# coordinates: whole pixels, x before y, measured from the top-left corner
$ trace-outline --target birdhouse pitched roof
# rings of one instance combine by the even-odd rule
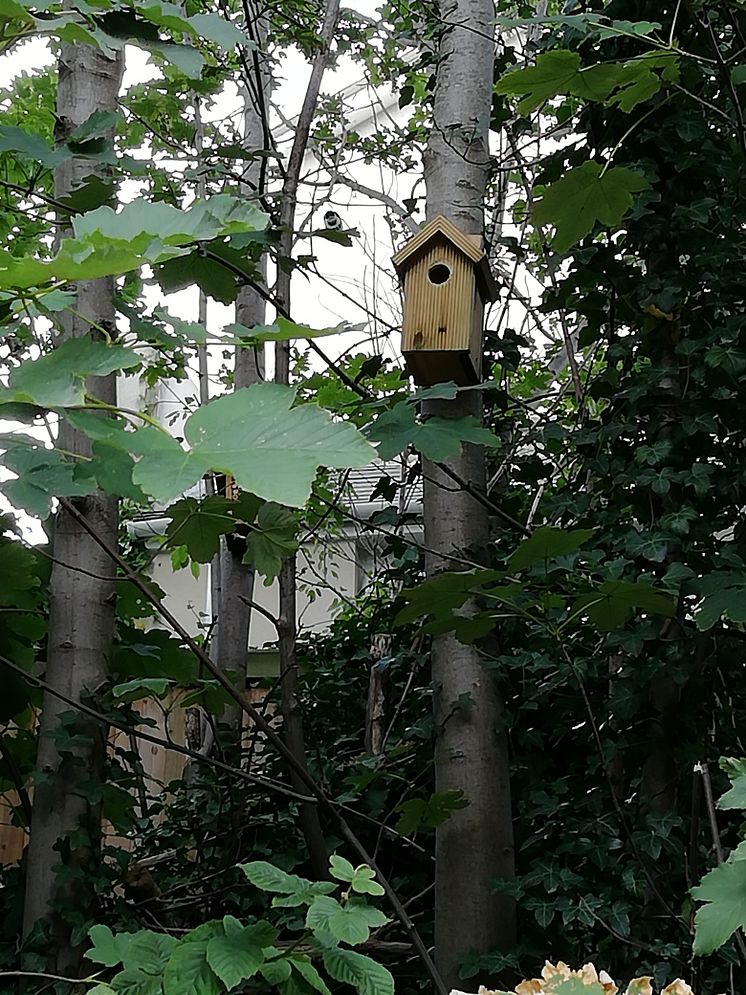
[[[480,291],[484,300],[493,301],[497,299],[497,288],[484,250],[481,236],[466,234],[443,215],[438,215],[429,222],[394,255],[392,261],[398,275],[402,277],[412,264],[426,252],[435,240],[444,238],[462,253],[474,266]]]

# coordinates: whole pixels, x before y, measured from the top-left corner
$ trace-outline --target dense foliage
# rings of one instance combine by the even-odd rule
[[[177,567],[210,563],[230,535],[259,575],[271,580],[307,534],[334,535],[344,520],[344,473],[371,460],[409,454],[412,478],[422,457],[442,462],[467,442],[487,447],[492,534],[486,547],[460,551],[453,570],[423,582],[423,545],[412,538],[398,482],[384,475],[375,492],[390,505],[368,524],[384,545],[388,569],[340,612],[329,632],[303,642],[300,690],[310,773],[329,802],[320,817],[331,853],[349,846],[339,813],[376,863],[371,871],[335,856],[334,882],[312,881],[298,812],[309,803],[252,717],[239,745],[223,711],[235,702],[230,680],[205,668],[210,632],[191,640],[155,626],[160,592],[145,577],[150,553],[126,538],[118,562],[117,632],[109,682],[63,712],[56,742],[64,764],[78,764],[83,716],[126,734],[109,756],[104,778],[86,788],[111,829],[93,873],[72,858],[90,839],[65,839],[60,849],[60,880],[84,877],[99,897],[97,914],[73,905],[56,910],[77,944],[92,936],[97,995],[266,990],[302,995],[349,983],[366,995],[422,990],[428,982],[407,928],[360,897],[380,894],[382,872],[429,946],[432,942],[433,830],[469,799],[434,791],[429,637],[448,630],[476,646],[505,700],[517,858],[516,878],[491,883],[517,899],[521,939],[514,950],[464,950],[462,977],[492,979],[518,993],[616,992],[609,975],[557,973],[524,983],[545,959],[604,963],[614,977],[639,976],[627,993],[645,995],[680,975],[701,995],[738,990],[745,975],[746,881],[736,818],[719,826],[711,795],[733,782],[721,810],[744,810],[744,761],[716,762],[743,753],[746,550],[743,524],[746,351],[743,276],[746,199],[746,20],[741,3],[610,1],[535,9],[499,3],[492,128],[499,148],[487,216],[502,297],[488,324],[487,421],[422,418],[422,401],[456,396],[455,384],[417,391],[382,357],[345,356],[322,373],[299,354],[293,387],[261,382],[198,407],[188,399],[183,440],[144,411],[116,410],[91,398],[90,377],[137,373],[147,385],[182,378],[204,345],[251,351],[268,342],[312,342],[345,329],[312,329],[281,314],[270,326],[228,325],[218,334],[146,303],[153,285],[166,293],[192,284],[225,305],[258,276],[260,255],[281,243],[277,201],[266,182],[250,203],[238,164],[246,153],[232,119],[208,124],[197,149],[197,106],[246,71],[257,42],[238,27],[238,12],[157,3],[66,5],[64,11],[6,0],[2,36],[10,49],[31,32],[114,51],[134,40],[161,66],[157,84],[130,86],[118,114],[93,117],[63,142],[55,139],[54,72],[23,75],[0,98],[0,316],[7,373],[2,386],[4,493],[15,508],[46,523],[59,503],[75,508],[97,489],[120,497],[125,518],[159,503],[169,521],[164,542]],[[48,587],[55,542],[30,544],[9,515],[0,536],[1,721],[0,772],[16,825],[28,828],[45,656]],[[340,24],[339,51],[355,54],[374,83],[389,78],[413,113],[406,127],[338,138],[345,107],[329,98],[319,104],[314,141],[342,172],[360,159],[417,170],[437,64],[431,43],[445,27],[428,3],[387,4],[377,25],[346,11]],[[153,732],[137,710],[144,703],[209,718],[215,749],[189,748],[183,775],[149,795],[138,746]],[[24,865],[2,868],[2,966],[44,974],[50,933],[43,923],[20,943]],[[52,348],[53,334],[75,308],[75,282],[114,276],[121,335],[101,328]],[[275,54],[292,43],[313,57],[320,11],[295,3],[272,13],[267,30]],[[366,745],[366,709],[374,641],[385,634],[385,737],[375,753]],[[54,199],[53,170],[85,157],[110,169],[109,182],[91,176],[61,204]],[[90,457],[51,449],[43,433],[63,417],[90,440]],[[229,474],[243,493],[184,498],[183,492],[210,473]],[[115,213],[109,205],[118,181],[136,179],[139,195]],[[417,213],[417,197],[391,212],[396,233]],[[249,151],[279,183],[275,148]],[[270,680],[258,716],[272,716],[280,692]],[[277,265],[313,271],[311,253]],[[400,38],[420,42],[418,58],[404,58]],[[522,293],[518,272],[530,275],[535,302]]]

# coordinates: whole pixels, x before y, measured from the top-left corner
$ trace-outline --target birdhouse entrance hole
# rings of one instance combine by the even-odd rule
[[[431,283],[435,285],[441,285],[447,282],[451,275],[451,270],[449,266],[442,262],[437,262],[430,267],[428,271],[428,278]]]

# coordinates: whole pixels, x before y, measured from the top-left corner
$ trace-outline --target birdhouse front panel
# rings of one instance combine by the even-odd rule
[[[473,264],[459,250],[444,239],[431,244],[405,274],[402,340],[403,352],[418,382],[438,382],[439,378],[461,381],[464,377],[457,354],[469,352],[472,338],[474,301],[477,294]],[[440,362],[436,354],[446,353]]]
[[[417,384],[428,385],[449,381],[464,385],[478,383],[481,373],[484,301],[496,299],[496,291],[480,236],[463,233],[445,217],[439,216],[433,219],[400,249],[393,258],[394,266],[402,278],[404,292],[402,350],[409,369]]]

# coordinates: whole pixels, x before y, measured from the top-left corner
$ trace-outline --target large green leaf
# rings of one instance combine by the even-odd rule
[[[441,461],[458,454],[464,442],[493,447],[500,444],[494,433],[471,416],[455,419],[433,417],[419,423],[414,405],[401,401],[384,413],[366,430],[367,437],[378,443],[379,456],[383,459],[390,459],[411,445],[429,459]]]
[[[698,909],[695,916],[695,934],[693,947],[695,955],[701,956],[711,953],[723,945],[737,929],[746,927],[746,860],[729,861],[721,866],[715,868],[706,875],[699,886],[692,889],[692,896],[697,900],[707,903]]]
[[[437,619],[450,620],[455,610],[461,608],[471,595],[487,585],[501,580],[504,575],[500,572],[489,570],[475,570],[455,573],[449,572],[442,573],[422,583],[415,588],[403,590],[400,597],[408,603],[397,615],[395,621],[396,625],[407,624],[425,616]]]
[[[267,216],[243,199],[223,194],[195,203],[185,211],[164,202],[151,202],[141,199],[130,202],[117,211],[105,205],[73,219],[73,236],[63,239],[57,254],[47,261],[33,256],[18,257],[6,252],[0,252],[0,289],[40,287],[52,282],[91,279],[127,273],[146,263],[154,264],[186,253],[188,245],[233,234],[257,232],[267,226]]]
[[[641,175],[625,167],[613,167],[605,170],[601,163],[590,160],[566,173],[562,178],[544,189],[540,200],[535,201],[533,216],[536,224],[554,227],[553,247],[560,253],[565,253],[573,245],[592,232],[597,223],[613,229],[617,228],[633,202],[633,194],[646,188],[649,184]]]
[[[535,530],[529,537],[520,544],[508,559],[508,567],[512,570],[522,570],[537,563],[545,563],[556,558],[574,553],[594,535],[595,529],[580,529],[570,530],[549,526],[545,526]]]
[[[135,937],[136,933],[122,933],[114,934],[108,926],[102,925],[95,925],[89,929],[89,936],[93,945],[86,953],[87,959],[94,963],[100,964],[111,967],[123,962],[129,945]]]
[[[167,963],[163,976],[163,995],[219,995],[223,990],[223,986],[207,961],[207,948],[212,939],[223,932],[222,923],[208,923],[189,934],[175,947]]]
[[[90,477],[81,477],[76,472],[76,464],[66,460],[57,450],[45,448],[38,439],[20,434],[0,435],[0,448],[5,450],[2,462],[5,467],[18,475],[16,479],[5,480],[0,484],[0,488],[14,507],[21,509],[38,518],[44,519],[49,515],[51,498],[65,496],[70,497],[88,494],[96,488]]]
[[[615,103],[625,112],[629,112],[639,103],[648,99],[659,91],[664,81],[675,81],[678,76],[678,58],[676,53],[653,53],[625,63],[605,62],[583,67],[578,53],[567,50],[555,49],[538,55],[535,65],[510,71],[497,82],[495,89],[499,95],[514,94],[524,95],[518,104],[518,111],[523,114],[530,113],[547,100],[559,95],[568,95],[587,100]]]
[[[229,990],[255,974],[264,962],[265,958],[261,947],[248,943],[243,933],[231,933],[230,935],[216,936],[209,940],[207,947],[207,961],[213,971]]]
[[[389,920],[383,913],[358,899],[350,899],[343,905],[329,895],[323,895],[315,898],[307,911],[306,924],[309,929],[330,933],[338,940],[355,946],[368,941],[370,929],[384,925]]]
[[[246,550],[243,561],[252,564],[259,573],[265,577],[265,585],[269,585],[279,574],[283,561],[298,549],[297,532],[299,515],[275,503],[269,502],[261,507],[246,539]]]
[[[600,629],[608,631],[619,627],[634,609],[671,618],[675,613],[675,602],[671,595],[657,590],[644,583],[615,580],[602,582],[596,590],[578,597],[572,607],[573,613],[583,611]]]
[[[356,988],[360,995],[394,995],[394,982],[389,970],[370,958],[351,950],[340,948],[324,949],[323,956],[324,965],[330,976],[336,980]]]
[[[85,399],[85,381],[88,376],[97,375],[102,376],[120,370],[134,368],[140,364],[141,358],[135,351],[126,347],[94,340],[89,335],[68,339],[37,360],[25,362],[13,371],[10,379],[9,390],[4,394],[0,394],[0,401],[6,400],[33,403],[43,407],[62,407],[82,404]]]
[[[192,450],[185,450],[170,436],[148,427],[129,434],[127,440],[130,450],[140,456],[134,474],[134,481],[159,501],[168,502],[210,470],[230,473],[242,489],[270,501],[296,507],[302,506],[309,497],[313,479],[319,467],[362,467],[371,461],[375,452],[351,424],[332,421],[327,413],[314,405],[292,406],[295,396],[294,389],[271,383],[260,383],[222,397],[201,408],[187,420],[185,433]]]
[[[172,544],[185,545],[191,558],[201,563],[210,562],[220,549],[220,537],[235,531],[237,521],[233,515],[233,502],[216,494],[200,501],[190,497],[180,500],[168,508],[167,513],[171,520],[166,531],[166,535]]]

